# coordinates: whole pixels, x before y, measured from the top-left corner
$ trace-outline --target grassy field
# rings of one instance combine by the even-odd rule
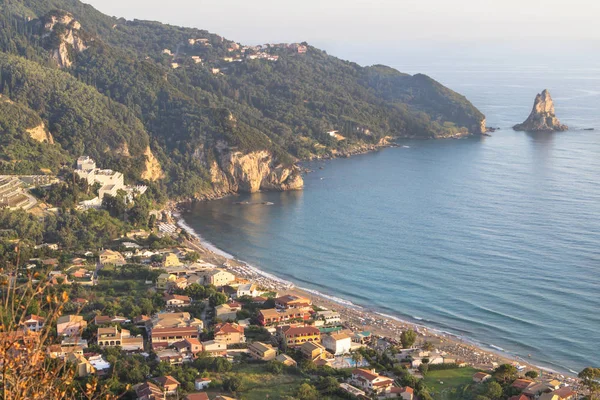
[[[468,367],[463,368],[451,369],[445,370],[429,371],[425,379],[425,385],[429,388],[434,399],[439,400],[459,399],[460,395],[454,389],[464,385],[473,383],[472,376],[480,370]]]

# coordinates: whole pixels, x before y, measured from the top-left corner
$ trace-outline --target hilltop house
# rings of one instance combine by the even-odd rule
[[[227,352],[227,344],[224,342],[213,340],[202,342],[203,351],[214,357],[225,356]]]

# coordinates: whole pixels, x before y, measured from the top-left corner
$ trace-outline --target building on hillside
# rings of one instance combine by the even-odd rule
[[[247,283],[249,284],[243,284],[238,286],[237,290],[236,295],[237,298],[245,296],[254,297],[258,297],[261,293],[258,289],[257,285],[252,283]]]
[[[484,372],[478,372],[474,374],[472,378],[473,382],[477,383],[481,383],[491,379],[491,375]]]
[[[75,353],[69,353],[66,357],[67,361],[74,365],[77,376],[81,378],[86,377],[94,373],[96,369],[92,365],[83,355]]]
[[[134,387],[136,394],[138,400],[165,400],[166,396],[164,392],[156,385],[150,382],[145,382]]]
[[[202,378],[196,378],[195,381],[195,389],[198,390],[206,390],[209,386],[212,381],[210,378],[204,378],[200,377]]]
[[[203,285],[213,285],[216,287],[221,287],[227,285],[235,280],[235,276],[232,274],[222,269],[211,269],[203,271],[199,271],[198,275],[200,275],[203,279]]]
[[[176,342],[186,339],[199,339],[199,332],[197,327],[180,327],[178,328],[153,328],[150,335],[153,349],[165,348],[170,346]]]
[[[201,342],[197,339],[190,338],[177,342],[175,342],[172,346],[178,353],[182,355],[184,361],[192,361],[196,356],[199,353],[203,350]]]
[[[341,355],[349,353],[351,349],[352,344],[351,337],[344,333],[330,333],[332,334],[323,335],[321,339],[324,346],[335,355]]]
[[[227,344],[224,342],[213,340],[202,342],[203,350],[205,352],[211,356],[214,357],[226,356],[227,352]]]
[[[245,343],[244,328],[234,323],[225,323],[216,325],[214,329],[214,340],[226,343],[228,345],[234,344]]]
[[[287,347],[297,347],[301,346],[304,342],[320,342],[320,333],[319,329],[313,326],[299,326],[287,325],[276,328],[278,333]]]
[[[149,330],[159,328],[171,328],[194,327],[200,331],[204,326],[202,320],[191,317],[190,312],[165,312],[163,313],[159,313],[153,316],[149,322],[146,322],[146,329]]]
[[[228,304],[226,303],[215,307],[216,316],[217,320],[224,321],[235,321],[237,318],[237,313],[241,308],[241,304],[239,307],[235,304]]]
[[[275,298],[275,304],[276,308],[285,309],[300,308],[309,307],[313,304],[310,299],[288,294],[277,298]]]
[[[186,395],[183,400],[210,400],[208,396],[205,392],[201,392],[199,393],[191,393]],[[200,378],[203,379],[209,379],[207,378]]]
[[[264,309],[259,311],[258,319],[261,325],[266,326],[288,321],[292,320],[305,321],[310,319],[311,315],[308,309],[290,309],[286,310],[268,309]]]
[[[183,265],[179,259],[179,257],[174,253],[170,253],[165,256],[165,258],[163,262],[163,267],[167,268],[170,267],[177,267]]]
[[[99,255],[99,260],[100,264],[104,266],[109,265],[121,266],[126,264],[126,261],[122,254],[116,251],[110,250],[102,250]]]
[[[42,330],[44,328],[45,324],[45,318],[39,316],[34,314],[29,314],[31,315],[26,316],[23,322],[22,323],[24,329],[30,331],[34,332],[38,332]]]
[[[192,303],[190,297],[182,295],[166,294],[165,293],[164,297],[166,304],[167,307],[181,307],[188,306]]]
[[[519,378],[518,377],[511,385],[511,387],[516,389],[520,391],[522,391],[526,389],[531,385],[535,382],[534,381],[529,379]]]
[[[87,327],[87,323],[82,316],[76,315],[65,315],[57,318],[57,335],[72,336],[80,336],[82,331]]]
[[[162,376],[154,379],[160,388],[161,387],[163,391],[167,396],[176,395],[178,388],[180,384],[176,379],[169,375],[165,376]]]
[[[255,359],[263,361],[269,361],[275,359],[277,355],[277,351],[269,344],[267,344],[260,342],[252,342],[248,347],[248,351],[250,356]]]
[[[97,328],[97,339],[99,347],[107,347],[120,346],[125,351],[140,351],[144,350],[144,341],[142,336],[135,337],[131,335],[129,330],[123,329],[121,331],[115,326],[111,327],[101,328]]]
[[[352,382],[358,387],[368,392],[371,392],[376,394],[389,393],[394,383],[393,379],[378,374],[373,370],[369,370],[357,368],[358,369],[353,370],[351,378]]]
[[[106,194],[115,197],[121,190],[125,192],[128,200],[132,200],[133,198],[146,192],[148,186],[137,186],[133,187],[124,185],[124,177],[122,173],[107,169],[104,170],[97,168],[95,161],[86,155],[78,158],[77,163],[77,167],[75,171],[79,178],[87,181],[88,185],[92,186],[97,183],[101,185],[98,191],[98,197],[89,201],[82,202],[83,207],[98,207],[102,204],[102,200]]]
[[[114,317],[102,315],[97,315],[94,319],[94,324],[100,326],[112,324],[114,323],[119,324],[121,324],[129,321],[127,318],[123,316],[114,316]]]
[[[177,277],[176,275],[167,273],[161,273],[157,278],[156,284],[156,288],[160,290],[162,290],[166,289],[169,282],[173,282],[176,281]]]
[[[312,361],[317,361],[317,360],[330,358],[324,346],[317,342],[308,341],[304,343],[300,346],[300,351],[303,357]]]
[[[316,312],[315,317],[315,319],[319,319],[324,321],[325,325],[337,325],[341,323],[341,317],[339,313],[334,311],[326,310],[324,311],[320,311]]]
[[[414,389],[408,386],[404,387],[398,387],[392,386],[390,389],[390,394],[395,397],[398,397],[404,400],[413,400],[414,398]]]
[[[286,354],[284,354],[282,353],[275,358],[276,361],[280,362],[286,366],[291,367],[295,367],[297,366],[297,362],[291,357]]]

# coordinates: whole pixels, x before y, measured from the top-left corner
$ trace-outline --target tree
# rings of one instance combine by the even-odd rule
[[[494,400],[501,399],[503,394],[503,391],[501,386],[498,382],[492,381],[485,383],[485,390],[484,395],[489,398]]]
[[[536,379],[539,375],[537,371],[533,370],[532,370],[525,372],[525,376],[532,379]]]
[[[582,381],[583,385],[589,390],[590,396],[589,395],[590,400],[595,400],[599,398],[600,390],[600,368],[587,367],[578,374],[578,376]]]
[[[303,400],[318,400],[319,398],[319,393],[316,388],[312,385],[308,383],[304,383],[299,387],[297,395],[298,399]]]
[[[362,362],[363,358],[362,354],[360,353],[361,352],[355,351],[351,353],[351,358],[352,360],[355,364],[355,368],[358,368],[358,364]]]
[[[429,365],[427,363],[423,363],[419,365],[418,369],[424,377],[426,375],[429,369]]]
[[[243,390],[243,382],[241,378],[237,375],[227,376],[223,381],[223,386],[224,390],[231,392],[235,392]]]
[[[328,376],[323,378],[319,381],[318,388],[322,393],[328,394],[332,394],[336,392],[340,386],[338,381],[335,377],[331,376]]]
[[[431,351],[435,349],[435,347],[432,342],[427,341],[423,343],[422,348],[423,350],[427,351]]]
[[[494,376],[498,381],[507,382],[516,378],[518,372],[515,366],[508,364],[501,364],[494,372]]]
[[[209,302],[210,306],[214,308],[215,307],[226,303],[227,301],[227,297],[224,293],[218,292],[216,293],[215,293],[209,297]]]
[[[413,346],[416,340],[417,336],[416,332],[414,330],[410,329],[409,330],[403,331],[400,337],[400,340],[402,344],[403,348],[409,348]]]
[[[267,370],[273,374],[278,375],[282,373],[283,371],[283,364],[280,362],[273,360],[272,360],[267,363]]]

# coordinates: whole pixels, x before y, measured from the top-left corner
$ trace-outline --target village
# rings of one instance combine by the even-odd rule
[[[104,248],[72,252],[55,243],[43,243],[35,246],[36,257],[25,260],[23,269],[50,290],[63,290],[69,299],[59,317],[49,325],[43,313],[26,315],[12,334],[17,340],[51,331],[53,339],[46,349],[47,356],[73,364],[78,380],[93,377],[110,381],[118,374],[120,383],[128,383],[127,397],[148,400],[183,398],[189,400],[247,398],[345,398],[372,399],[376,398],[429,399],[464,398],[456,391],[469,390],[490,399],[531,400],[578,400],[585,392],[578,379],[550,372],[487,352],[444,334],[379,316],[375,313],[313,294],[241,262],[209,251],[193,234],[184,229],[177,211],[171,208],[149,212],[156,221],[152,229],[132,229]],[[82,156],[77,161],[74,173],[89,185],[97,187],[97,196],[79,203],[80,212],[103,207],[103,198],[120,194],[131,204],[148,189],[144,186],[126,186],[121,172],[98,168],[90,157]],[[49,185],[53,179],[7,177],[5,181],[28,179],[31,184]],[[10,182],[6,187],[14,189],[21,186]]]
[[[85,252],[65,263],[58,246],[45,246],[55,257],[29,260],[28,269],[50,269],[47,278],[52,286],[87,287],[88,297],[72,297],[74,313],[61,315],[55,326],[57,342],[46,350],[52,358],[64,359],[76,366],[77,375],[82,378],[92,375],[106,377],[114,367],[104,355],[108,348],[130,356],[140,356],[143,362],[161,364],[169,374],[148,377],[142,381],[133,383],[132,389],[139,400],[178,398],[190,400],[236,398],[235,389],[224,390],[223,375],[218,368],[202,368],[221,358],[233,366],[239,365],[296,371],[309,377],[320,375],[315,371],[327,371],[339,384],[336,389],[351,399],[398,398],[409,400],[418,399],[414,383],[428,376],[435,376],[435,386],[441,390],[430,395],[442,399],[444,376],[459,374],[471,384],[482,386],[497,378],[503,368],[512,367],[510,387],[515,394],[510,400],[566,400],[579,398],[575,381],[546,374],[542,379],[532,370],[526,374],[515,366],[490,363],[487,368],[472,365],[420,338],[412,329],[395,338],[375,334],[344,318],[345,313],[316,304],[309,298],[294,294],[282,284],[262,279],[246,279],[254,274],[230,260],[223,260],[204,249],[192,238],[185,236],[175,224],[170,213],[164,212],[159,233],[138,230],[130,232],[111,249]],[[117,277],[122,270],[132,271],[145,295],[160,299],[154,313],[113,314],[94,305],[94,291],[118,287]],[[36,332],[44,329],[45,317],[31,314],[23,322],[23,331]],[[158,249],[144,245],[153,234],[167,238],[176,245]],[[180,382],[172,371],[192,367],[197,375],[192,382]]]

